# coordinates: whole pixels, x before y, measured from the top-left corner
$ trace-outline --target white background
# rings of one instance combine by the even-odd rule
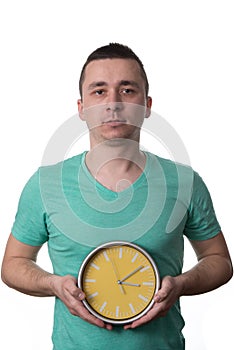
[[[88,54],[98,47],[114,41],[129,45],[143,61],[150,81],[150,93],[153,98],[153,109],[169,122],[177,131],[184,142],[189,153],[192,165],[203,177],[211,193],[218,218],[221,224],[232,256],[234,252],[233,225],[233,127],[231,123],[234,116],[233,94],[234,90],[234,52],[233,47],[234,17],[233,2],[225,0],[219,1],[198,0],[134,1],[119,0],[114,2],[103,0],[96,1],[8,0],[0,5],[1,62],[0,67],[0,139],[1,145],[0,218],[0,256],[2,257],[5,244],[13,222],[20,193],[26,181],[40,164],[43,152],[54,131],[65,121],[76,113],[76,101],[78,97],[78,81],[81,68]],[[53,314],[53,298],[40,299],[22,295],[0,283],[0,348],[7,350],[15,349],[30,350],[52,349],[50,338]],[[187,339],[187,350],[213,350],[234,348],[232,317],[234,312],[233,301],[234,284],[233,280],[225,286],[206,295],[182,298],[183,313],[186,320],[185,335]],[[195,264],[195,257],[190,247],[186,242],[185,269]],[[44,268],[52,270],[44,247],[38,261]],[[156,146],[151,150],[157,153]]]

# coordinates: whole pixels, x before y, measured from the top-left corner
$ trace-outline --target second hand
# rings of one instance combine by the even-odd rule
[[[118,282],[120,289],[122,293],[122,294],[126,294],[125,293],[123,286],[122,287],[121,283],[119,283],[119,277],[117,269],[113,260],[112,262],[112,259],[110,259],[114,272],[117,279],[117,284]]]

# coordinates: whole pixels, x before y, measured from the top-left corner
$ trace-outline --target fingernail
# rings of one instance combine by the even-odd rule
[[[161,298],[158,296],[157,295],[154,299],[156,303],[160,303],[161,302]]]
[[[78,297],[80,298],[78,299],[83,299],[84,297],[84,293],[79,293]]]

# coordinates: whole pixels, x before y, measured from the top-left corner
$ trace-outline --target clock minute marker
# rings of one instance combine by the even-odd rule
[[[142,300],[146,302],[148,302],[148,298],[144,297],[143,295],[139,294],[138,297]]]
[[[154,283],[152,282],[142,282],[142,285],[149,286],[154,286]]]
[[[134,263],[138,256],[138,253],[136,253],[132,259],[131,262]]]
[[[98,295],[98,292],[96,292],[87,296],[87,299],[91,299]]]
[[[106,300],[101,307],[100,310],[101,313],[103,311],[107,304]]]
[[[143,272],[149,269],[150,267],[148,264],[147,266],[141,269],[140,272]]]
[[[94,279],[85,279],[85,282],[95,283],[97,281]]]
[[[130,303],[129,302],[129,306],[130,308],[132,313],[135,314],[136,312],[132,304]]]
[[[116,317],[119,317],[119,308],[121,307],[117,306],[116,307],[116,314],[115,312]]]
[[[107,262],[109,262],[110,261],[106,251],[104,251],[103,254]]]
[[[91,263],[91,266],[95,268],[96,270],[100,270],[100,267],[94,263]]]

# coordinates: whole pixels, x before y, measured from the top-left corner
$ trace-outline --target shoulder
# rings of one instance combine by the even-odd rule
[[[148,157],[152,160],[150,161],[155,164],[155,169],[160,168],[161,172],[162,171],[165,178],[168,183],[175,182],[177,182],[181,184],[190,184],[190,185],[194,183],[194,178],[198,175],[191,166],[191,165],[184,164],[174,161],[170,159],[163,158],[157,155],[147,152]]]
[[[171,171],[181,171],[185,173],[194,172],[193,168],[189,165],[180,163],[173,160],[160,157],[161,156],[154,155],[159,163],[162,167],[167,173]]]
[[[39,167],[39,172],[42,171],[44,171],[50,173],[56,172],[59,169],[69,167],[80,166],[84,157],[86,152],[83,152],[83,153],[76,155],[70,158],[65,159],[55,164],[43,165]]]
[[[204,198],[208,198],[210,195],[207,187],[204,181],[197,171],[196,171],[189,165],[179,163],[172,160],[163,158],[153,154],[148,154],[155,164],[154,170],[156,174],[158,168],[159,168],[166,182],[168,190],[172,189],[178,193],[180,197],[186,199],[186,202],[194,201],[198,203]]]
[[[55,181],[60,178],[66,173],[68,173],[77,168],[78,170],[81,165],[85,154],[85,152],[80,154],[51,165],[42,165],[38,170],[40,181],[45,181],[51,180]]]
[[[84,153],[78,155],[55,164],[49,165],[40,166],[31,176],[26,183],[23,189],[22,194],[32,197],[41,194],[42,189],[47,189],[51,188],[52,189],[61,182],[61,179],[64,178],[64,174],[69,174],[73,173],[71,169],[79,168],[82,162],[83,156],[84,158]]]

